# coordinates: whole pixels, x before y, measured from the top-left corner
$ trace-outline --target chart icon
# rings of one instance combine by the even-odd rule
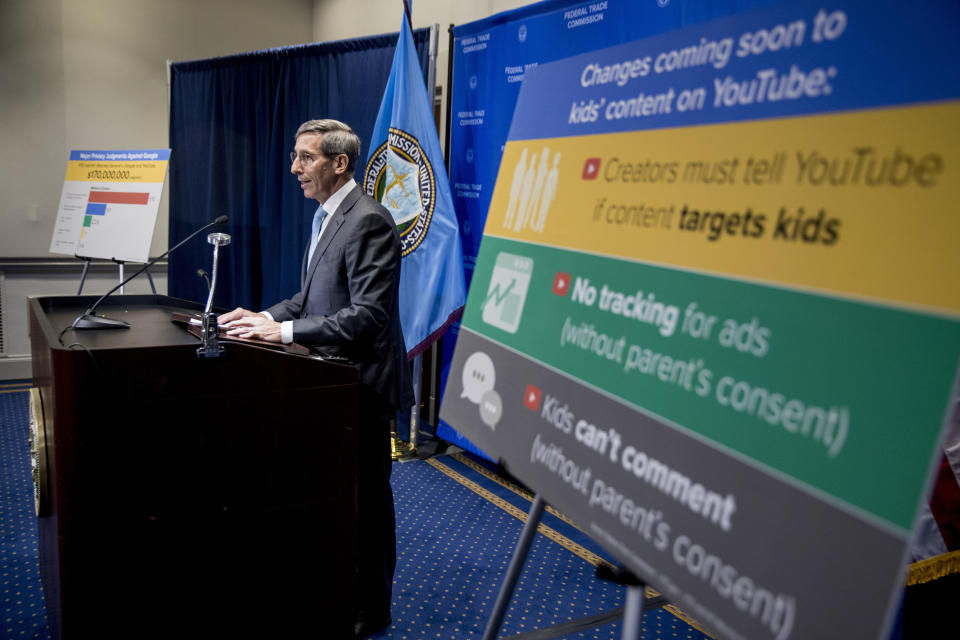
[[[484,322],[512,334],[516,332],[519,326],[534,264],[531,258],[500,251],[496,259],[483,308],[482,317]]]

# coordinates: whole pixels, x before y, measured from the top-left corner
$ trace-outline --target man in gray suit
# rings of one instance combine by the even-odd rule
[[[219,317],[219,322],[232,335],[283,343],[297,342],[323,354],[344,357],[357,367],[360,380],[358,434],[357,508],[358,548],[356,561],[358,604],[355,637],[364,637],[389,625],[392,578],[396,561],[394,505],[389,480],[391,465],[389,423],[398,411],[410,407],[414,400],[409,366],[398,313],[398,296],[401,260],[399,235],[389,210],[363,192],[353,179],[361,142],[349,126],[334,120],[310,120],[299,126],[290,170],[297,177],[305,197],[318,200],[309,247],[304,257],[300,292],[260,313],[238,308]]]

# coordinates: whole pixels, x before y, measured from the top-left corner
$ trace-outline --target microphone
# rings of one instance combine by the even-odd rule
[[[198,268],[196,273],[198,277],[203,278],[208,288],[208,293],[211,287],[211,283],[208,272],[202,268]]]
[[[106,329],[127,328],[131,326],[127,321],[112,319],[102,315],[95,315],[96,308],[110,295],[160,260],[165,257],[196,236],[213,226],[227,222],[229,216],[221,215],[213,221],[198,229],[164,253],[150,261],[132,275],[122,281],[98,299],[81,315],[76,318],[70,328],[75,329]]]

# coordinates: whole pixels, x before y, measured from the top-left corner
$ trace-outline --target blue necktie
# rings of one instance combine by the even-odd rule
[[[319,235],[323,221],[326,216],[326,210],[320,205],[314,215],[312,223],[311,236],[311,240],[308,254],[307,267],[309,269],[313,254],[318,242]]]

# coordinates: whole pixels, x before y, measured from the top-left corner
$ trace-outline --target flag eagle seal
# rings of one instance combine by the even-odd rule
[[[391,212],[400,234],[402,256],[406,257],[420,245],[428,232],[436,204],[437,192],[433,167],[416,137],[395,127],[390,127],[386,141],[374,151],[368,163],[364,177],[364,191],[374,197]]]

